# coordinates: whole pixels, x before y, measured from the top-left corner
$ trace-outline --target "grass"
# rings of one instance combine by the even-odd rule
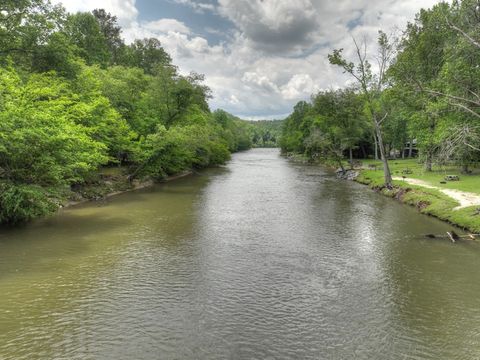
[[[383,168],[381,162],[373,160],[362,160],[363,165],[376,164],[378,170],[361,170],[360,174],[357,179],[358,182],[365,184],[387,196],[398,199],[400,201],[415,207],[422,213],[434,216],[442,220],[446,221],[473,232],[480,233],[480,215],[477,210],[476,206],[453,210],[459,205],[457,201],[437,190],[409,184],[401,180],[393,180],[394,189],[390,190],[383,187]],[[434,168],[432,172],[426,172],[416,159],[408,159],[404,160],[391,160],[389,163],[393,176],[402,176],[402,171],[407,168],[413,173],[403,175],[412,178],[419,179],[429,183],[434,186],[442,187],[448,189],[453,189],[480,194],[480,173],[475,172],[470,175],[462,175],[457,168]],[[452,181],[445,184],[439,184],[443,181],[446,174],[459,176],[461,181]]]
[[[390,160],[389,163],[390,169],[393,177],[400,177],[403,175],[409,178],[419,179],[425,181],[434,186],[447,189],[453,189],[480,194],[480,169],[476,169],[470,174],[461,174],[459,167],[444,167],[434,166],[432,172],[425,171],[423,164],[419,163],[417,159],[401,159],[397,160]],[[362,160],[363,165],[376,164],[378,170],[364,170],[361,172],[375,180],[379,178],[383,181],[383,167],[381,161],[372,160]],[[445,175],[458,175],[461,181],[447,181],[445,185],[439,182],[444,181]],[[410,174],[402,174],[403,169],[408,169],[413,172]]]

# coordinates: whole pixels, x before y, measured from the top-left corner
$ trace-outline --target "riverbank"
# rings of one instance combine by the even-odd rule
[[[396,160],[390,162],[391,171],[394,176],[393,189],[388,189],[383,186],[383,171],[381,165],[373,161],[364,161],[362,167],[356,170],[358,174],[354,181],[367,185],[375,191],[414,207],[421,213],[435,217],[469,231],[480,233],[480,206],[477,202],[480,196],[472,191],[465,191],[466,189],[480,191],[480,187],[474,184],[480,185],[480,178],[476,175],[461,175],[459,181],[444,182],[443,178],[449,169],[441,169],[427,173],[423,171],[420,164],[416,164],[416,160],[410,159],[408,160]]]
[[[371,160],[361,160],[362,165],[353,170],[348,170],[347,174],[340,177],[345,180],[351,180],[370,187],[374,191],[388,197],[392,198],[405,204],[416,208],[422,214],[432,216],[468,231],[475,233],[480,233],[480,174],[473,173],[469,175],[462,175],[459,181],[453,181],[440,184],[447,173],[455,173],[459,170],[455,168],[447,168],[435,169],[431,172],[425,172],[416,159],[399,159],[389,162],[392,174],[394,175],[393,188],[389,189],[383,186],[383,170],[382,165],[379,161]],[[304,155],[291,153],[285,155],[289,160],[302,163],[313,162]],[[330,162],[326,163],[319,160],[312,161],[336,170],[336,165]],[[344,165],[347,170],[349,165],[346,161]],[[432,185],[436,183],[444,187]]]
[[[91,183],[83,184],[73,188],[71,193],[59,207],[66,208],[92,201],[101,201],[120,194],[145,188],[150,187],[157,183],[170,182],[193,174],[193,170],[187,170],[174,175],[168,176],[156,182],[150,178],[130,180],[121,167],[115,168],[105,168],[101,170],[97,179]]]

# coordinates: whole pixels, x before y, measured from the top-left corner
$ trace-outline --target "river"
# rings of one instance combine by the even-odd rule
[[[336,180],[331,172],[320,167],[293,163],[281,157],[276,149],[257,149],[235,155],[227,165],[168,183],[114,197],[103,203],[91,203],[67,209],[55,216],[18,228],[0,230],[0,359],[355,359],[480,359],[480,247],[475,244],[423,239],[420,234],[445,232],[449,226],[352,182]]]

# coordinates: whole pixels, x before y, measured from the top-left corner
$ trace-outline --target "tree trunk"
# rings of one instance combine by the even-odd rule
[[[342,172],[343,175],[344,173],[345,175],[346,171],[343,165],[342,161],[342,157],[336,156],[335,155],[335,159],[340,168]]]
[[[413,154],[413,139],[410,139],[409,144],[408,157],[411,158],[412,158]]]
[[[433,155],[431,151],[429,150],[428,149],[427,154],[425,161],[424,167],[426,171],[430,172],[432,171]]]
[[[351,146],[349,149],[350,166],[351,169],[353,169],[353,152]]]
[[[428,146],[426,162],[425,163],[425,169],[430,172],[432,171],[432,167],[434,152],[433,147],[434,149],[434,145],[433,141],[430,141]],[[429,115],[430,123],[429,130],[432,136],[431,136],[432,138],[435,132],[436,126],[435,118],[430,116]]]
[[[361,144],[360,148],[362,152],[363,158],[365,159],[367,158],[367,154],[364,146],[362,145]]]
[[[376,137],[378,141],[378,147],[380,151],[381,159],[383,164],[384,174],[384,184],[388,189],[392,188],[392,179],[386,154],[382,136],[380,124],[378,122],[376,118],[374,118]]]
[[[396,159],[397,158],[396,149],[392,146],[394,145],[391,145],[388,147],[389,151],[388,149],[387,154],[394,154],[392,155],[393,159]]]
[[[377,137],[374,133],[373,138],[374,136],[374,148],[375,156],[375,160],[376,160],[380,159],[378,157],[378,144]]]
[[[402,150],[402,159],[405,159],[405,149],[403,146],[401,152]]]

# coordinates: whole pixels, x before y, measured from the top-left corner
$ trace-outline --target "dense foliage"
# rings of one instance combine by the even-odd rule
[[[251,137],[253,146],[258,147],[265,147],[270,148],[275,147],[279,147],[279,142],[281,137],[283,124],[283,120],[260,120],[256,121],[250,121],[251,129]]]
[[[463,0],[450,3],[442,2],[427,10],[422,9],[413,22],[409,23],[400,39],[392,39],[382,32],[379,33],[377,52],[373,54],[364,51],[364,44],[352,43],[357,57],[352,61],[344,59],[342,49],[334,50],[329,57],[331,64],[339,67],[351,76],[355,86],[351,89],[322,92],[312,96],[311,102],[299,102],[286,120],[280,143],[283,151],[301,153],[334,161],[339,164],[347,156],[384,158],[385,184],[390,185],[388,158],[418,154],[427,171],[431,171],[433,163],[444,164],[457,164],[466,172],[480,160],[480,38],[480,8],[477,0]],[[369,60],[374,58],[377,62],[376,71],[372,70]]]
[[[128,171],[129,179],[148,177],[157,179],[189,169],[225,163],[232,152],[249,148],[251,144],[251,134],[248,124],[221,110],[211,113],[208,104],[210,90],[203,84],[204,76],[194,73],[183,75],[172,63],[170,57],[157,39],[139,39],[130,44],[125,44],[115,17],[100,9],[87,13],[68,14],[61,6],[52,6],[48,0],[5,0],[0,3],[0,222],[11,223],[26,220],[46,214],[56,209],[71,187],[87,182],[105,165],[120,165]]]
[[[363,97],[351,89],[321,92],[313,96],[311,102],[300,102],[295,106],[292,114],[286,119],[280,144],[284,152],[291,152],[304,153],[313,159],[320,157],[328,161],[332,161],[341,167],[344,154],[348,153],[352,158],[354,153],[359,151],[366,152],[365,146],[369,147],[368,142],[371,135],[371,130],[363,112]]]

